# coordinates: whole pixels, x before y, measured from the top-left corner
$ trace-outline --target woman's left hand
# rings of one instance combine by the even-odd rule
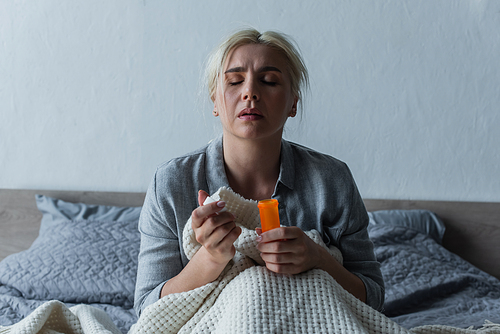
[[[261,254],[262,259],[266,263],[266,267],[270,270],[277,273],[292,274],[297,274],[318,267],[322,260],[320,258],[322,254],[320,247],[311,239],[298,227],[293,226],[291,227],[281,227],[263,233],[260,228],[255,229],[258,235],[257,239],[259,243],[257,247]]]

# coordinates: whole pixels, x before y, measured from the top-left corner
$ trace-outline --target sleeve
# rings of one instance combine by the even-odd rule
[[[339,240],[339,247],[344,257],[344,267],[362,280],[365,286],[367,298],[366,303],[373,308],[380,311],[383,307],[385,292],[384,283],[379,264],[375,257],[373,244],[370,239],[367,231],[369,219],[363,202],[353,179],[352,184],[353,189],[349,201],[351,203],[345,205],[349,208],[346,213],[348,218],[345,229]]]
[[[158,183],[158,170],[157,170],[149,187],[146,196],[139,220],[139,229],[141,236],[140,250],[138,258],[138,266],[135,295],[134,304],[134,308],[138,316],[149,305],[159,300],[162,287],[168,279],[178,274],[183,268],[179,241],[175,224],[175,212],[171,207],[159,199]],[[169,222],[174,225],[168,225]]]

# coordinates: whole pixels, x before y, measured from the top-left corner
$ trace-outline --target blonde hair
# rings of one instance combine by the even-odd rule
[[[222,76],[226,60],[230,52],[240,46],[250,44],[260,44],[268,46],[282,53],[288,61],[287,67],[291,82],[291,88],[294,95],[298,98],[299,102],[302,102],[302,93],[303,89],[308,87],[309,84],[308,73],[301,55],[295,46],[293,40],[285,34],[273,31],[267,31],[262,33],[252,28],[237,31],[228,37],[213,51],[209,57],[206,69],[206,77],[210,98],[214,101],[216,95],[218,80]]]

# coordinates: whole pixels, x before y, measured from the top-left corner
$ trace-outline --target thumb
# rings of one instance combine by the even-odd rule
[[[201,207],[205,201],[208,196],[209,198],[209,194],[203,190],[199,190],[198,195],[198,202]]]

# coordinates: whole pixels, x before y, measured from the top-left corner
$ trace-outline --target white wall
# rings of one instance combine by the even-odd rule
[[[123,0],[95,1],[18,0],[0,1],[0,187],[72,190],[145,191],[156,166],[161,162],[202,146],[219,131],[206,93],[200,89],[200,76],[207,53],[229,32],[248,23],[261,30],[276,29],[292,35],[303,51],[312,81],[303,120],[293,119],[287,132],[288,138],[340,158],[350,165],[363,197],[377,198],[500,201],[500,61],[500,2],[494,0],[442,1],[426,0],[365,1],[329,0],[179,1]]]

